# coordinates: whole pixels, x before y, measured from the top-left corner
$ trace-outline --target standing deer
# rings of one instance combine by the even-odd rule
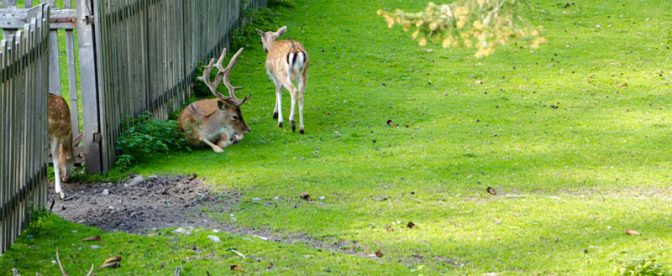
[[[299,125],[300,133],[304,134],[304,124],[303,111],[304,93],[307,80],[307,72],[309,65],[309,60],[305,49],[302,44],[296,41],[288,40],[276,40],[287,31],[287,27],[283,26],[275,32],[270,31],[266,32],[257,29],[258,34],[260,35],[264,50],[267,54],[265,66],[268,75],[275,85],[276,99],[274,110],[273,117],[278,119],[278,126],[282,128],[283,124],[281,93],[282,86],[289,91],[291,98],[291,106],[289,119],[292,131],[295,131],[295,105],[298,97],[299,111]],[[298,83],[298,92],[293,83],[293,79]]]
[[[83,136],[82,132],[73,140],[70,112],[65,100],[60,95],[48,94],[48,136],[50,143],[50,149],[55,175],[55,191],[62,200],[64,196],[60,182],[67,182],[69,178],[71,170],[75,162],[74,149],[80,142]]]
[[[193,103],[184,108],[178,119],[181,129],[185,134],[189,143],[193,146],[197,146],[206,144],[212,148],[215,152],[219,153],[223,152],[223,148],[236,143],[243,139],[245,133],[250,131],[243,118],[240,107],[250,96],[246,96],[242,101],[235,97],[235,90],[239,88],[232,85],[229,80],[229,75],[238,58],[244,49],[242,47],[231,59],[227,67],[223,69],[222,62],[226,55],[226,50],[225,48],[216,63],[214,58],[210,60],[209,64],[204,68],[202,77],[197,78],[204,82],[209,89],[217,98],[211,99],[200,100]],[[223,82],[228,89],[229,96],[227,97],[218,92],[217,87]],[[214,81],[210,81],[210,74],[214,66],[218,71]]]

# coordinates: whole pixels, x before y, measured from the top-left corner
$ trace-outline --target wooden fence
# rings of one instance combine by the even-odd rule
[[[0,0],[0,25],[5,39],[0,46],[1,85],[0,104],[0,219],[0,254],[5,251],[26,225],[29,206],[44,206],[47,193],[47,93],[68,92],[70,103],[74,132],[84,131],[84,145],[75,151],[84,153],[87,172],[99,172],[109,170],[115,159],[114,143],[120,132],[123,121],[144,111],[152,112],[155,117],[164,119],[184,102],[191,92],[191,82],[198,64],[217,54],[229,43],[231,31],[240,25],[244,9],[266,6],[266,0],[65,0],[63,9],[52,9],[55,0],[41,0],[42,4],[32,8],[33,0],[24,0],[25,9],[17,8],[17,0]],[[62,67],[59,43],[63,34],[65,38],[65,64]],[[65,87],[61,87],[61,75],[66,78]]]
[[[75,149],[79,162],[84,162],[89,173],[108,171],[114,163],[115,153],[114,143],[121,131],[120,125],[123,121],[144,111],[152,112],[155,117],[164,119],[190,95],[193,73],[199,63],[213,56],[229,43],[231,31],[240,24],[243,10],[265,6],[268,0],[205,0],[191,1],[169,0],[65,0],[62,9],[54,9],[55,0],[39,0],[51,5],[49,45],[49,92],[56,94],[67,93],[72,116],[73,134],[84,132],[83,145]],[[17,8],[17,0],[0,0],[0,25],[6,37],[23,26],[27,17],[27,10]],[[59,57],[59,47],[65,47],[65,58]],[[25,4],[27,8],[31,6],[32,1],[26,0]]]
[[[100,162],[102,171],[106,171],[113,165],[115,152],[114,143],[121,130],[120,126],[123,121],[144,111],[152,112],[156,118],[166,119],[171,112],[179,107],[190,94],[192,77],[199,63],[221,51],[229,43],[230,33],[239,24],[242,11],[247,8],[256,8],[266,4],[266,0],[209,0],[187,1],[163,0],[95,0],[94,5],[95,14],[101,15],[95,17],[97,66],[100,127]]]
[[[23,29],[6,37],[0,44],[0,76],[1,80],[0,105],[0,185],[0,253],[4,252],[26,226],[29,219],[29,208],[42,206],[46,203],[48,182],[47,173],[47,117],[48,69],[49,8],[45,4],[25,11],[30,19]]]

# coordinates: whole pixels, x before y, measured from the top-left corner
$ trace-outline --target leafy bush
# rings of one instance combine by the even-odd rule
[[[294,6],[294,1],[292,0],[269,0],[267,4],[268,7],[271,8],[283,7],[286,8],[293,8]]]
[[[206,84],[202,81],[197,78],[203,74],[203,70],[204,64],[200,63],[197,67],[197,68],[194,73],[192,80],[192,96],[196,98],[203,98],[210,97],[212,94]]]
[[[635,258],[625,261],[623,261],[616,267],[614,272],[619,275],[626,276],[640,276],[649,275],[653,276],[664,275],[669,275],[669,272],[663,269],[661,265],[657,263],[656,259],[650,256],[640,257]]]
[[[153,155],[173,151],[189,150],[184,135],[180,130],[177,121],[171,120],[165,121],[152,119],[150,113],[144,113],[136,118],[131,119],[126,122],[122,126],[124,130],[115,143],[115,147],[118,152],[116,165],[125,168],[136,162],[141,161]]]

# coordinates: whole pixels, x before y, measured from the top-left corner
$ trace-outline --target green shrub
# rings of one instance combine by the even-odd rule
[[[212,96],[212,94],[207,85],[202,81],[197,78],[201,76],[202,76],[203,72],[204,64],[200,63],[194,73],[192,80],[192,96],[198,99],[210,97]],[[215,76],[214,75],[212,71],[211,74],[211,78]],[[212,70],[215,71],[217,70]]]
[[[629,260],[623,261],[616,267],[614,272],[618,275],[625,276],[643,276],[648,275],[653,276],[666,275],[670,275],[668,271],[664,270],[661,265],[657,263],[656,259],[650,256],[644,257],[637,257]]]
[[[150,113],[144,113],[136,118],[130,119],[121,126],[124,130],[115,143],[115,147],[118,152],[116,165],[120,167],[125,168],[136,162],[140,162],[149,157],[158,154],[174,151],[189,150],[184,135],[180,130],[177,121],[171,120],[165,121],[152,119]]]
[[[294,1],[292,0],[269,0],[267,4],[268,7],[271,8],[283,7],[286,8],[293,8],[294,6]]]

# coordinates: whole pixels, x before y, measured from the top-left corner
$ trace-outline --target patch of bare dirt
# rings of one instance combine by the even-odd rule
[[[375,249],[367,247],[354,240],[338,239],[324,240],[302,233],[281,234],[267,229],[245,228],[210,216],[232,213],[240,201],[241,194],[235,191],[213,192],[199,179],[194,176],[152,176],[148,177],[136,176],[123,183],[64,184],[65,199],[60,201],[50,186],[50,202],[51,211],[68,220],[103,229],[107,231],[122,231],[131,233],[142,234],[165,228],[177,228],[182,233],[188,233],[191,228],[215,229],[235,235],[248,236],[264,240],[288,244],[303,244],[318,249],[375,259],[380,258],[374,253]],[[304,201],[297,196],[296,200]]]
[[[252,236],[259,239],[290,244],[304,244],[317,248],[366,257],[371,257],[369,250],[356,241],[342,240],[327,242],[302,233],[281,234],[263,229],[241,227],[212,218],[210,214],[229,214],[240,201],[240,193],[231,191],[214,193],[199,179],[194,176],[152,176],[145,178],[141,176],[130,177],[126,183],[64,184],[65,199],[60,201],[50,186],[50,202],[52,211],[68,220],[110,231],[120,231],[141,234],[164,228],[202,228],[217,229],[230,234]]]
[[[124,183],[65,184],[64,189],[67,197],[63,200],[57,199],[52,189],[50,196],[53,201],[52,211],[68,220],[101,228],[108,231],[122,231],[141,234],[156,229],[184,226],[189,226],[207,228],[218,228],[222,224],[209,218],[208,212],[228,212],[239,202],[240,194],[235,192],[224,192],[213,194],[196,176],[152,176],[145,178],[141,176],[137,176]]]

